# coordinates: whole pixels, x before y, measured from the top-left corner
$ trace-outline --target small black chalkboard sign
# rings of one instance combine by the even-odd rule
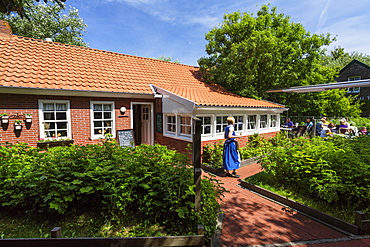
[[[133,129],[127,129],[125,130],[119,130],[117,131],[117,135],[118,143],[119,143],[121,147],[127,146],[130,147],[134,147],[135,145],[134,134]]]

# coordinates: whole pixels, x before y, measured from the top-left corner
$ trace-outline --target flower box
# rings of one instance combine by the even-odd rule
[[[52,147],[61,146],[68,146],[74,143],[74,140],[60,140],[56,141],[50,141],[38,142],[36,146],[42,149],[46,149],[45,150]]]
[[[215,168],[207,165],[201,164],[201,168],[204,170],[214,174],[217,174],[224,173],[224,169],[222,168]]]

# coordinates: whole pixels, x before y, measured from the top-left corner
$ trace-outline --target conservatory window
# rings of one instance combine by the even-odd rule
[[[204,135],[208,135],[212,133],[212,117],[210,116],[204,116],[202,117],[198,117],[201,121],[202,128],[201,129],[201,134]]]
[[[261,115],[260,118],[260,128],[262,129],[267,128],[267,115]]]
[[[251,130],[256,129],[256,115],[249,115],[248,118],[248,129]]]
[[[223,133],[225,128],[226,128],[227,124],[226,119],[229,117],[227,116],[216,116],[216,132],[219,133]]]
[[[275,128],[273,127],[277,127],[277,115],[271,115],[270,118],[270,127]]]
[[[243,131],[244,129],[244,117],[242,116],[236,116],[234,117],[235,119],[235,131]]]

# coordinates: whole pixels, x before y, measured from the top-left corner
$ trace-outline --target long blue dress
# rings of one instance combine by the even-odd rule
[[[226,140],[224,144],[223,157],[223,165],[225,170],[231,170],[238,169],[240,166],[240,157],[239,153],[237,149],[237,142],[236,144],[235,138],[228,138],[229,132],[231,131],[233,136],[235,136],[234,127],[233,125],[228,125],[225,129],[225,138]]]

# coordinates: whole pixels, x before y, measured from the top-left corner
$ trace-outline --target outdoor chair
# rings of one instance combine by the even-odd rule
[[[307,129],[307,126],[298,126],[295,130],[291,131],[292,132],[288,134],[292,137],[298,137],[302,136],[306,133]]]
[[[338,133],[338,134],[342,134],[347,135],[350,133],[350,129],[348,128],[339,128]]]

